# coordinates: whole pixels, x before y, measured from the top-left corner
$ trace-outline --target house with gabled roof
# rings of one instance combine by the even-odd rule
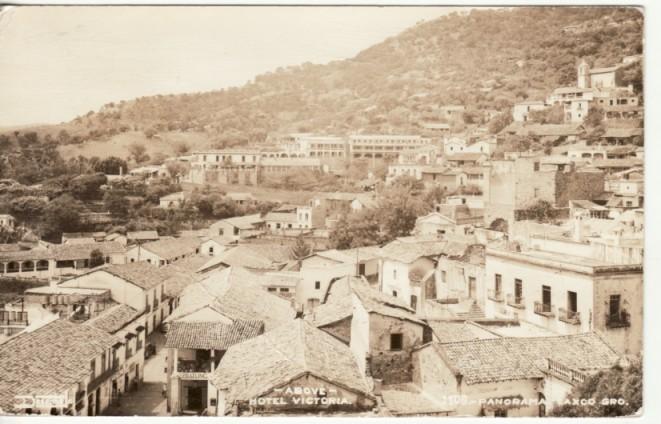
[[[228,349],[233,345],[263,333],[264,331],[284,325],[294,319],[295,313],[289,301],[267,292],[261,285],[261,277],[237,266],[210,273],[205,279],[183,288],[178,306],[166,320],[168,327],[166,346],[169,350],[167,368],[167,383],[168,405],[173,414],[188,413],[199,413],[207,407],[207,389],[206,384],[208,373],[212,372]]]
[[[300,260],[300,267],[301,283],[297,289],[296,300],[308,310],[311,310],[322,302],[331,282],[336,279],[348,276],[363,276],[375,285],[379,280],[381,263],[380,246],[366,246],[358,248],[341,250],[334,249],[312,253],[308,256]]]
[[[146,324],[146,314],[137,310],[126,304],[117,304],[107,309],[96,316],[86,321],[83,325],[88,325],[103,331],[120,339],[122,345],[114,359],[116,369],[111,384],[111,401],[116,402],[120,400],[122,396],[138,386],[144,380],[145,348],[147,343]]]
[[[199,253],[202,242],[198,237],[172,237],[170,238],[162,238],[158,240],[142,244],[138,244],[132,247],[127,251],[126,255],[128,262],[135,262],[144,261],[157,266],[163,266],[192,255]]]
[[[111,299],[115,302],[127,305],[140,312],[145,314],[145,320],[146,334],[150,334],[159,325],[169,312],[169,303],[165,291],[165,283],[170,275],[161,269],[146,262],[135,262],[126,264],[107,266],[95,269],[85,274],[77,276],[59,283],[58,287],[97,289],[109,290]]]
[[[357,365],[349,347],[300,318],[278,328],[230,347],[217,368],[209,375],[209,414],[220,416],[229,415],[238,416],[250,413],[259,415],[312,413],[339,414],[357,413],[371,410],[376,404],[369,382]]]
[[[117,365],[114,359],[121,355],[122,339],[89,325],[81,325],[65,320],[55,320],[33,331],[21,333],[0,345],[0,409],[5,413],[25,414],[30,413],[61,415],[92,416],[101,414],[109,405],[111,398],[111,381],[117,370]],[[52,399],[58,399],[61,401],[53,405]]]
[[[346,277],[332,282],[324,303],[306,316],[307,320],[333,336],[343,343],[348,343],[363,374],[380,380],[385,384],[395,384],[412,382],[410,355],[413,348],[432,340],[431,330],[412,308],[399,300],[370,287],[364,277]]]
[[[512,337],[482,338],[446,343],[433,342],[417,348],[412,353],[415,382],[425,393],[438,399],[445,399],[449,396],[458,396],[466,400],[454,405],[456,415],[467,416],[523,417],[545,416],[556,405],[562,402],[573,388],[587,379],[592,373],[610,368],[618,363],[619,355],[596,333],[584,333],[574,335],[542,337]]]
[[[197,270],[200,273],[207,273],[217,269],[221,269],[234,266],[244,268],[254,272],[261,273],[269,271],[276,271],[281,269],[289,262],[294,259],[294,255],[290,246],[272,243],[255,243],[253,244],[240,244],[232,246],[227,246],[226,250],[212,257]]]
[[[266,231],[265,223],[260,214],[254,214],[252,215],[239,216],[220,220],[213,224],[209,228],[209,237],[214,237],[219,236],[228,237],[237,240],[253,237],[262,234]]]
[[[436,266],[438,256],[453,247],[445,240],[441,240],[434,236],[418,236],[398,239],[388,244],[381,249],[382,263],[382,272],[380,286],[381,291],[393,297],[400,299],[416,311],[426,297],[427,288],[422,285],[423,281],[434,282],[429,280],[428,274],[432,275]]]

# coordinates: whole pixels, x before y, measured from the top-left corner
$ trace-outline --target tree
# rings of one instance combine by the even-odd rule
[[[496,134],[502,131],[506,127],[513,121],[513,116],[509,113],[505,112],[499,114],[492,119],[488,124],[488,129],[490,134]]]
[[[96,164],[95,169],[96,172],[101,172],[108,175],[118,175],[127,172],[128,168],[127,162],[120,158],[113,156],[109,156]]]
[[[146,152],[146,147],[142,144],[135,142],[128,146],[128,148],[130,155],[136,163],[141,163],[145,162],[149,160],[149,156]]]
[[[372,209],[368,209],[346,216],[342,216],[335,224],[329,235],[329,242],[331,247],[337,249],[345,249],[372,245],[380,243],[382,238],[380,228],[379,220],[376,211]]]
[[[382,193],[376,213],[378,214],[381,231],[384,241],[391,241],[398,237],[408,236],[415,226],[415,222],[420,215],[425,212],[425,205],[420,199],[413,196],[410,189],[405,186],[393,186]]]
[[[190,145],[184,141],[182,141],[175,144],[174,149],[175,153],[180,156],[186,155],[190,150]]]
[[[527,219],[533,219],[539,222],[549,222],[554,219],[556,215],[555,210],[550,202],[543,200],[538,200],[537,202],[531,205],[526,209],[524,209],[523,213]]]
[[[105,259],[103,254],[99,249],[95,249],[91,251],[89,260],[89,264],[90,268],[94,268],[102,265],[105,264]]]
[[[83,200],[95,200],[101,198],[101,193],[100,188],[107,183],[107,177],[102,173],[98,173],[91,175],[81,175],[72,179],[69,185],[69,189],[72,195],[78,199]]]
[[[215,201],[213,205],[213,214],[216,218],[221,219],[232,217],[237,215],[238,209],[236,203],[232,199],[228,198],[222,198],[222,199]]]
[[[82,226],[81,224],[80,215],[83,209],[81,204],[69,194],[65,194],[53,200],[48,204],[44,211],[43,228],[43,234],[45,239],[51,241],[59,241],[62,232],[75,232],[80,230]]]
[[[643,396],[643,381],[642,358],[638,357],[631,360],[629,364],[618,364],[607,370],[603,370],[587,377],[584,382],[574,388],[565,402],[552,410],[550,415],[558,417],[605,417],[630,416],[639,412],[642,408]],[[594,399],[593,405],[573,401],[587,400]],[[602,401],[605,399],[615,399],[620,401],[614,404]]]
[[[113,190],[105,193],[104,198],[104,205],[105,209],[115,216],[124,218],[128,215],[130,207],[130,203],[123,193]]]
[[[590,108],[584,120],[584,125],[588,128],[597,128],[603,124],[604,116],[604,112],[602,108],[598,106],[595,106]]]
[[[312,251],[312,247],[307,243],[306,243],[305,239],[301,233],[296,239],[296,241],[292,249],[294,258],[299,260],[308,256]]]

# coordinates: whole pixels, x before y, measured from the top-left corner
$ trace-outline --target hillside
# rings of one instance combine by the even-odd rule
[[[334,133],[363,132],[411,132],[421,120],[439,120],[438,106],[457,104],[467,106],[466,122],[485,120],[485,110],[504,110],[520,99],[543,99],[554,86],[574,84],[576,61],[583,56],[597,68],[620,62],[623,56],[642,53],[642,15],[634,8],[539,7],[492,10],[475,10],[469,13],[456,13],[418,25],[363,51],[353,58],[322,65],[308,63],[257,76],[253,82],[242,87],[203,93],[146,97],[104,105],[100,110],[59,125],[34,128],[40,135],[61,145],[99,142],[92,147],[79,149],[68,146],[60,150],[64,155],[99,154],[105,150],[121,155],[126,149],[101,149],[101,142],[119,143],[117,134],[130,133],[133,139],[149,144],[178,139],[180,133],[195,133],[191,145],[223,147],[264,141],[269,133],[276,131],[308,131]]]

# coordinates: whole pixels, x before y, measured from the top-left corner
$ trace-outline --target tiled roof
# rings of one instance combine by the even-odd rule
[[[108,255],[125,253],[125,249],[119,242],[112,242],[83,243],[53,245],[51,248],[53,255],[56,260],[66,260],[89,259],[92,251],[99,250],[104,256]]]
[[[51,249],[39,248],[23,250],[16,244],[14,249],[8,246],[4,250],[0,251],[0,260],[10,261],[15,260],[15,261],[30,260],[46,260],[54,258],[54,255]]]
[[[259,224],[263,222],[263,220],[259,214],[255,214],[251,215],[241,216],[229,218],[217,222],[215,225],[219,223],[227,223],[231,225],[240,229],[254,229],[255,225]]]
[[[219,350],[225,350],[236,344],[257,336],[263,332],[265,324],[261,321],[252,320],[248,321],[240,320],[236,320],[229,324],[218,322],[193,322],[175,321],[170,324],[167,335],[165,346],[167,348],[201,349],[208,350],[214,349]]]
[[[212,268],[218,265],[235,266],[258,270],[270,270],[279,269],[281,265],[295,258],[294,257],[291,247],[278,244],[241,244],[230,248],[213,257],[199,269],[201,271]]]
[[[297,223],[297,214],[294,212],[270,212],[265,215],[264,220],[267,221],[281,222],[292,223]]]
[[[152,240],[159,239],[159,235],[158,235],[157,231],[152,231],[146,230],[148,231],[141,231],[127,232],[126,236],[128,240]]]
[[[358,299],[366,311],[375,313],[395,318],[406,320],[423,325],[425,325],[410,307],[401,300],[381,292],[373,288],[361,277],[345,277],[335,281],[330,285],[328,294],[325,303],[331,303],[340,301],[342,297],[349,297],[353,293]]]
[[[442,403],[434,397],[428,395],[423,391],[412,389],[410,390],[386,389],[382,390],[381,394],[383,399],[384,405],[391,414],[395,416],[429,415],[434,414],[443,414],[453,412],[452,407]]]
[[[294,318],[295,312],[292,308],[289,301],[265,291],[260,284],[261,277],[245,269],[238,267],[231,267],[211,274],[202,281],[192,284],[185,288],[181,294],[179,305],[166,320],[172,322],[189,315],[204,308],[210,308],[232,320],[260,320],[264,322],[266,329],[274,328]]]
[[[431,320],[427,320],[428,324],[431,328],[434,334],[441,343],[448,343],[461,342],[482,339],[489,339],[498,338],[499,336],[480,327],[471,322],[467,321],[432,320]]]
[[[348,295],[343,296],[338,296],[330,299],[326,302],[316,307],[314,311],[306,315],[305,319],[313,325],[317,327],[321,327],[338,322],[353,315],[353,307],[352,296]]]
[[[120,330],[137,318],[141,313],[126,304],[117,304],[91,319],[86,322],[85,325],[91,325],[99,329],[112,334]]]
[[[131,263],[112,265],[96,270],[100,272],[104,271],[129,282],[137,286],[146,290],[150,289],[162,283],[171,275],[162,269],[143,261]]]
[[[411,263],[422,257],[435,257],[446,252],[448,245],[448,241],[434,241],[408,242],[404,242],[396,240],[383,247],[381,251],[384,258],[403,263]]]
[[[543,377],[544,362],[547,358],[558,362],[571,369],[582,372],[587,372],[610,367],[616,363],[618,356],[613,349],[594,333],[549,337],[519,338],[496,338],[453,343],[433,343],[435,347],[455,374],[462,376],[462,381],[469,385],[473,384],[488,383]]]
[[[300,319],[229,348],[219,365],[210,377],[211,382],[218,388],[227,390],[226,399],[228,409],[237,401],[247,401],[269,392],[274,388],[282,386],[307,373],[354,392],[369,396],[369,388],[365,378],[361,375],[350,348],[329,334],[315,328],[303,320]]]
[[[56,320],[31,332],[24,332],[0,345],[0,407],[5,411],[12,411],[15,395],[50,395],[59,394],[84,380],[91,373],[90,364],[91,360],[111,348],[119,339],[92,326],[75,324],[66,320]]]
[[[153,253],[165,260],[169,260],[180,256],[195,253],[201,244],[201,240],[197,237],[182,237],[180,238],[172,238],[162,239],[146,243],[140,246],[141,249],[144,249]]]

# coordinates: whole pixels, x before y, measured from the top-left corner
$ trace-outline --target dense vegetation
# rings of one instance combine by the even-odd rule
[[[464,105],[467,109],[460,124],[486,121],[485,110],[503,110],[519,100],[544,98],[554,87],[573,84],[576,76],[575,66],[579,58],[584,58],[595,66],[607,66],[621,62],[624,56],[642,53],[642,15],[635,8],[589,7],[524,7],[492,10],[474,10],[469,13],[456,13],[420,24],[363,51],[353,58],[322,65],[307,63],[277,70],[257,77],[245,86],[204,93],[146,97],[104,105],[98,112],[91,111],[69,123],[37,129],[47,135],[47,140],[60,144],[81,143],[90,140],[102,140],[126,131],[142,131],[148,141],[167,131],[204,132],[215,146],[222,147],[262,141],[273,131],[307,131],[341,133],[357,131],[372,132],[409,132],[422,120],[442,120],[437,111],[438,106],[454,104]],[[642,72],[638,64],[625,71],[625,80],[642,90]]]
[[[625,366],[617,365],[608,370],[602,371],[590,376],[581,384],[575,387],[568,397],[567,401],[552,411],[552,415],[558,417],[605,417],[628,416],[641,412],[643,401],[643,381],[642,358],[638,357]]]

